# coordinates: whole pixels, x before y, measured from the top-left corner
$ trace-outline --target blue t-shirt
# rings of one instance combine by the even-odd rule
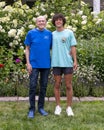
[[[26,46],[30,46],[30,58],[29,56],[30,63],[32,66],[32,68],[50,68],[51,64],[50,54],[50,50],[52,45],[52,35],[51,31],[50,31],[46,29],[45,29],[41,31],[40,30],[36,28],[36,29],[31,30],[28,32],[25,40],[24,43]]]
[[[71,46],[75,46],[77,44],[76,41],[76,40],[72,31],[68,29],[64,29],[64,30],[60,32],[56,31],[53,32],[53,38],[52,43],[53,41],[52,48],[52,59],[51,66],[54,67],[73,67],[73,60],[71,55],[70,54]]]

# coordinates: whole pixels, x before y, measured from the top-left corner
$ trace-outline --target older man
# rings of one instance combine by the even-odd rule
[[[45,116],[49,114],[44,110],[44,100],[45,98],[47,85],[49,72],[51,64],[50,61],[50,52],[52,41],[52,33],[44,27],[46,27],[46,18],[43,16],[38,16],[36,20],[36,24],[37,28],[30,30],[27,34],[26,38],[24,42],[26,46],[26,57],[27,69],[29,73],[30,77],[29,97],[30,106],[28,116],[30,118],[34,118],[35,112],[35,99],[37,83],[39,75],[40,73],[40,87],[38,103],[38,111],[41,115]]]

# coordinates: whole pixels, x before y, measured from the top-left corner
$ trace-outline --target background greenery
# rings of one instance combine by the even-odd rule
[[[20,0],[16,1],[13,5],[14,6],[8,5],[4,2],[0,2],[0,64],[2,64],[5,66],[0,68],[0,96],[15,96],[13,95],[27,96],[28,86],[28,74],[26,70],[25,57],[25,52],[24,41],[27,31],[35,27],[35,20],[37,16],[41,15],[45,15],[47,19],[47,28],[54,32],[55,29],[51,22],[52,17],[55,13],[60,12],[64,14],[67,20],[65,28],[73,30],[78,43],[77,47],[77,51],[78,65],[79,63],[78,70],[74,73],[73,80],[73,87],[75,96],[85,96],[89,95],[96,96],[104,96],[104,39],[104,10],[98,15],[91,11],[89,7],[82,0],[79,7],[79,2],[70,0],[57,0],[47,0],[43,3],[38,0],[34,3],[34,7],[30,8],[26,5],[22,5]],[[49,79],[49,83],[48,87],[47,96],[53,96],[53,85],[54,81],[51,72]],[[63,79],[62,89],[61,91],[63,97],[65,94],[65,90],[64,81]],[[38,87],[37,90],[38,92]]]

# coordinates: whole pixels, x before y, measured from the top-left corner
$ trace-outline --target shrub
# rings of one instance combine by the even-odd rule
[[[93,86],[92,89],[92,96],[99,97],[103,97],[104,95],[104,86]]]
[[[78,43],[77,51],[77,55],[79,67],[76,73],[76,75],[85,79],[88,79],[86,80],[94,83],[101,81],[103,81],[104,83],[104,62],[103,58],[104,54],[104,43],[102,38],[97,39],[96,37],[95,39],[87,40],[80,40]]]

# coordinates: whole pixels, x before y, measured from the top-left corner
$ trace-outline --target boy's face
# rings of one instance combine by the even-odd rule
[[[55,26],[58,28],[63,27],[63,22],[62,18],[59,18],[55,20]]]

